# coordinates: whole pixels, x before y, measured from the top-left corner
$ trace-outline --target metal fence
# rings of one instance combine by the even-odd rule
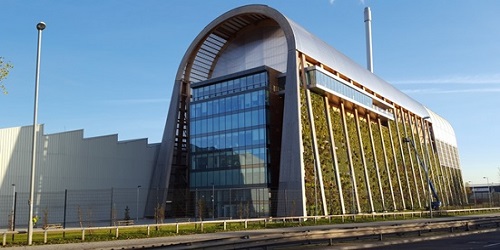
[[[34,198],[34,214],[37,218],[36,225],[49,224],[60,224],[63,226],[78,226],[87,227],[99,225],[110,225],[115,220],[123,219],[126,213],[134,220],[139,212],[145,209],[139,206],[140,203],[144,204],[143,199],[139,200],[138,189],[130,188],[122,189],[105,189],[83,190],[66,190],[59,192],[51,192],[35,193]],[[29,193],[22,193],[18,192],[11,195],[6,195],[0,196],[0,228],[13,228],[26,227],[28,223],[29,205],[28,206]]]
[[[162,224],[164,218],[175,219],[175,221],[207,219],[237,219],[267,217],[274,216],[279,202],[277,193],[271,192],[267,188],[233,189],[220,189],[214,188],[186,191],[184,197],[175,201],[167,201],[166,210],[156,215],[146,210],[147,199],[149,192],[158,193],[159,189],[151,190],[138,188],[120,188],[84,190],[64,190],[60,192],[49,192],[35,193],[34,200],[34,215],[38,217],[37,226],[41,227],[48,224],[57,224],[63,227],[89,227],[114,225],[119,221],[141,219],[145,217],[156,219]],[[28,223],[29,205],[28,206],[29,193],[18,192],[12,195],[0,195],[0,229],[7,229],[26,228]],[[490,196],[476,194],[476,199],[469,199],[469,204],[463,206],[473,207],[475,202],[477,207],[486,207],[500,205],[500,193],[491,193],[491,204],[489,203]],[[313,212],[322,206],[312,201],[306,208],[309,215],[321,215]],[[285,191],[281,202],[291,204],[295,202],[286,199],[295,195]],[[289,216],[299,216],[298,211],[293,212],[293,204],[285,214]],[[339,214],[331,204],[329,214]],[[173,192],[181,193],[185,191],[177,190]],[[313,200],[315,196],[306,195]],[[176,209],[182,213],[174,213]]]

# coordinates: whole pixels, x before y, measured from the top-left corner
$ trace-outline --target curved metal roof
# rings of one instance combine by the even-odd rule
[[[288,51],[300,51],[368,88],[373,91],[421,117],[430,116],[432,121],[441,124],[435,127],[436,133],[442,135],[437,138],[456,146],[456,141],[453,129],[448,122],[418,102],[358,64],[299,25],[276,10],[266,5],[246,5],[229,11],[218,17],[203,29],[191,44],[183,58],[177,73],[177,80],[186,80],[190,82],[197,82],[210,79],[218,59],[230,42],[243,30],[248,26],[270,19],[276,22],[284,32],[287,42]],[[288,63],[291,64],[291,58],[287,58]]]
[[[449,122],[434,112],[429,109],[426,108],[429,114],[430,119],[432,123],[435,138],[452,146],[457,147],[457,143],[455,133],[453,128]]]
[[[416,114],[422,117],[429,116],[423,105],[413,99],[355,62],[337,50],[309,32],[299,25],[288,19],[293,29],[296,42],[296,49],[304,53],[318,61],[332,68],[377,93],[389,99],[395,103]]]

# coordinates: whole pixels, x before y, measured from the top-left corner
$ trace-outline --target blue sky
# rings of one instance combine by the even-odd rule
[[[475,184],[485,183],[485,175],[492,182],[500,182],[500,129],[497,109],[500,105],[500,32],[498,15],[500,0],[469,0],[373,1],[347,0],[227,1],[107,0],[66,1],[58,0],[3,0],[0,18],[0,54],[16,66],[5,82],[10,94],[0,96],[0,128],[28,125],[32,124],[37,34],[35,26],[40,20],[48,24],[43,33],[38,122],[45,124],[45,133],[85,129],[85,137],[118,134],[120,140],[148,138],[150,143],[159,142],[162,135],[175,74],[182,56],[193,39],[209,22],[230,9],[252,3],[264,3],[278,10],[360,64],[366,66],[363,10],[365,6],[371,6],[373,17],[374,72],[446,119],[453,125],[458,140],[464,179]]]

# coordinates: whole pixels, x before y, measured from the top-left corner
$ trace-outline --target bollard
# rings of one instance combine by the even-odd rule
[[[119,227],[117,226],[115,230],[115,237],[118,238],[119,236]]]
[[[84,241],[85,239],[85,229],[82,229],[82,235],[81,240]]]
[[[176,234],[179,234],[179,223],[176,223]]]
[[[47,242],[47,230],[44,230],[44,244],[48,243]]]
[[[7,234],[5,231],[3,234],[3,241],[2,246],[6,246],[6,238]]]
[[[223,223],[224,229],[225,232],[227,229],[227,223],[225,219]]]
[[[150,234],[150,225],[148,225],[147,228],[147,235],[149,238]]]

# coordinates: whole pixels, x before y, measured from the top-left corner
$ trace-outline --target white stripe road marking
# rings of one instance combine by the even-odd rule
[[[484,247],[486,248],[494,246],[500,245],[500,243],[495,243],[493,244],[485,245]]]

